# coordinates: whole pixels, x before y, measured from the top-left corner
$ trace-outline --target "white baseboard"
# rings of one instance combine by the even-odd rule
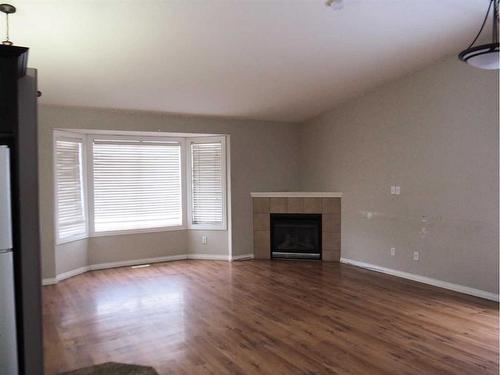
[[[42,286],[52,285],[56,284],[61,281],[81,274],[93,270],[98,270],[130,266],[138,265],[171,261],[187,259],[187,255],[183,254],[178,255],[159,257],[138,259],[127,261],[122,261],[102,263],[81,267],[70,271],[59,274],[54,278],[46,278],[42,280]]]
[[[42,280],[42,286],[54,285],[57,284],[57,279],[55,278],[45,278],[43,279]]]
[[[159,257],[138,259],[124,261],[110,262],[95,264],[89,266],[89,270],[99,270],[113,268],[131,266],[154,263],[164,262],[187,259],[187,256],[183,254],[179,255],[176,255]]]
[[[41,281],[43,286],[56,284],[61,281],[69,278],[89,271],[131,266],[146,264],[172,261],[189,259],[196,260],[209,260],[226,261],[246,259],[253,258],[253,254],[242,255],[231,258],[227,255],[197,254],[182,254],[178,255],[159,257],[138,259],[123,261],[100,263],[82,267],[66,272],[59,274],[54,278],[46,278]]]
[[[42,280],[42,284],[43,286],[56,284],[61,281],[81,274],[86,272],[89,271],[90,267],[88,266],[83,266],[85,267],[80,267],[76,269],[72,270],[59,274],[54,278],[47,278]]]
[[[497,294],[465,286],[444,281],[410,273],[392,269],[379,266],[347,258],[341,258],[339,262],[343,263],[391,275],[438,287],[462,293],[486,299],[498,302],[499,300],[499,294]]]
[[[252,253],[248,253],[250,254],[235,255],[231,257],[231,261],[238,261],[245,260],[249,260],[254,258],[254,254]]]
[[[197,253],[193,254],[189,254],[187,255],[187,259],[196,260],[214,260],[225,261],[229,261],[230,259],[228,255],[218,255],[206,254]]]
[[[85,266],[76,269],[59,274],[56,277],[56,281],[58,282],[81,274],[86,272],[90,270],[90,266]]]

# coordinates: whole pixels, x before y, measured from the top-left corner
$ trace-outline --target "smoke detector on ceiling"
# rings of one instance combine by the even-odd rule
[[[325,4],[335,10],[339,10],[343,8],[344,5],[343,0],[326,0]]]

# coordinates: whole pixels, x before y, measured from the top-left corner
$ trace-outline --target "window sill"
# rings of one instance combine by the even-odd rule
[[[86,239],[89,237],[86,233],[85,235],[77,236],[72,237],[63,239],[56,240],[56,246],[63,245],[69,243]]]
[[[122,235],[140,234],[153,233],[173,231],[178,231],[185,230],[188,228],[185,226],[171,226],[173,227],[150,228],[142,229],[124,230],[120,230],[101,232],[95,232],[91,233],[90,237],[102,237]]]
[[[177,226],[157,228],[152,228],[132,230],[123,230],[100,232],[96,232],[89,235],[80,236],[67,239],[61,240],[56,241],[56,246],[58,246],[73,242],[91,238],[106,237],[140,234],[155,233],[175,231],[189,230],[200,231],[227,231],[227,227],[204,225],[193,225],[188,227],[186,226]]]
[[[219,226],[211,225],[205,225],[201,224],[197,225],[196,224],[192,224],[186,229],[191,230],[210,231],[227,231],[227,226],[223,226],[217,225]]]

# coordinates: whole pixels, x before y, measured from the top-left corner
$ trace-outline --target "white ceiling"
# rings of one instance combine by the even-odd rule
[[[477,31],[490,0],[344,0],[344,9],[336,11],[324,6],[324,0],[142,0],[127,1],[109,0],[10,0],[19,10],[11,19],[11,37],[17,44],[30,47],[30,65],[39,69],[42,103],[129,109],[287,121],[300,121],[319,114],[343,100],[375,86],[383,81],[398,77],[466,47]],[[5,22],[0,18],[2,30]]]

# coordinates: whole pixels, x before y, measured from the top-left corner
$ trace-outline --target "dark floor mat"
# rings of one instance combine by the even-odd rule
[[[76,370],[64,373],[60,375],[158,375],[157,371],[151,367],[135,365],[117,363],[111,362],[101,364]]]

